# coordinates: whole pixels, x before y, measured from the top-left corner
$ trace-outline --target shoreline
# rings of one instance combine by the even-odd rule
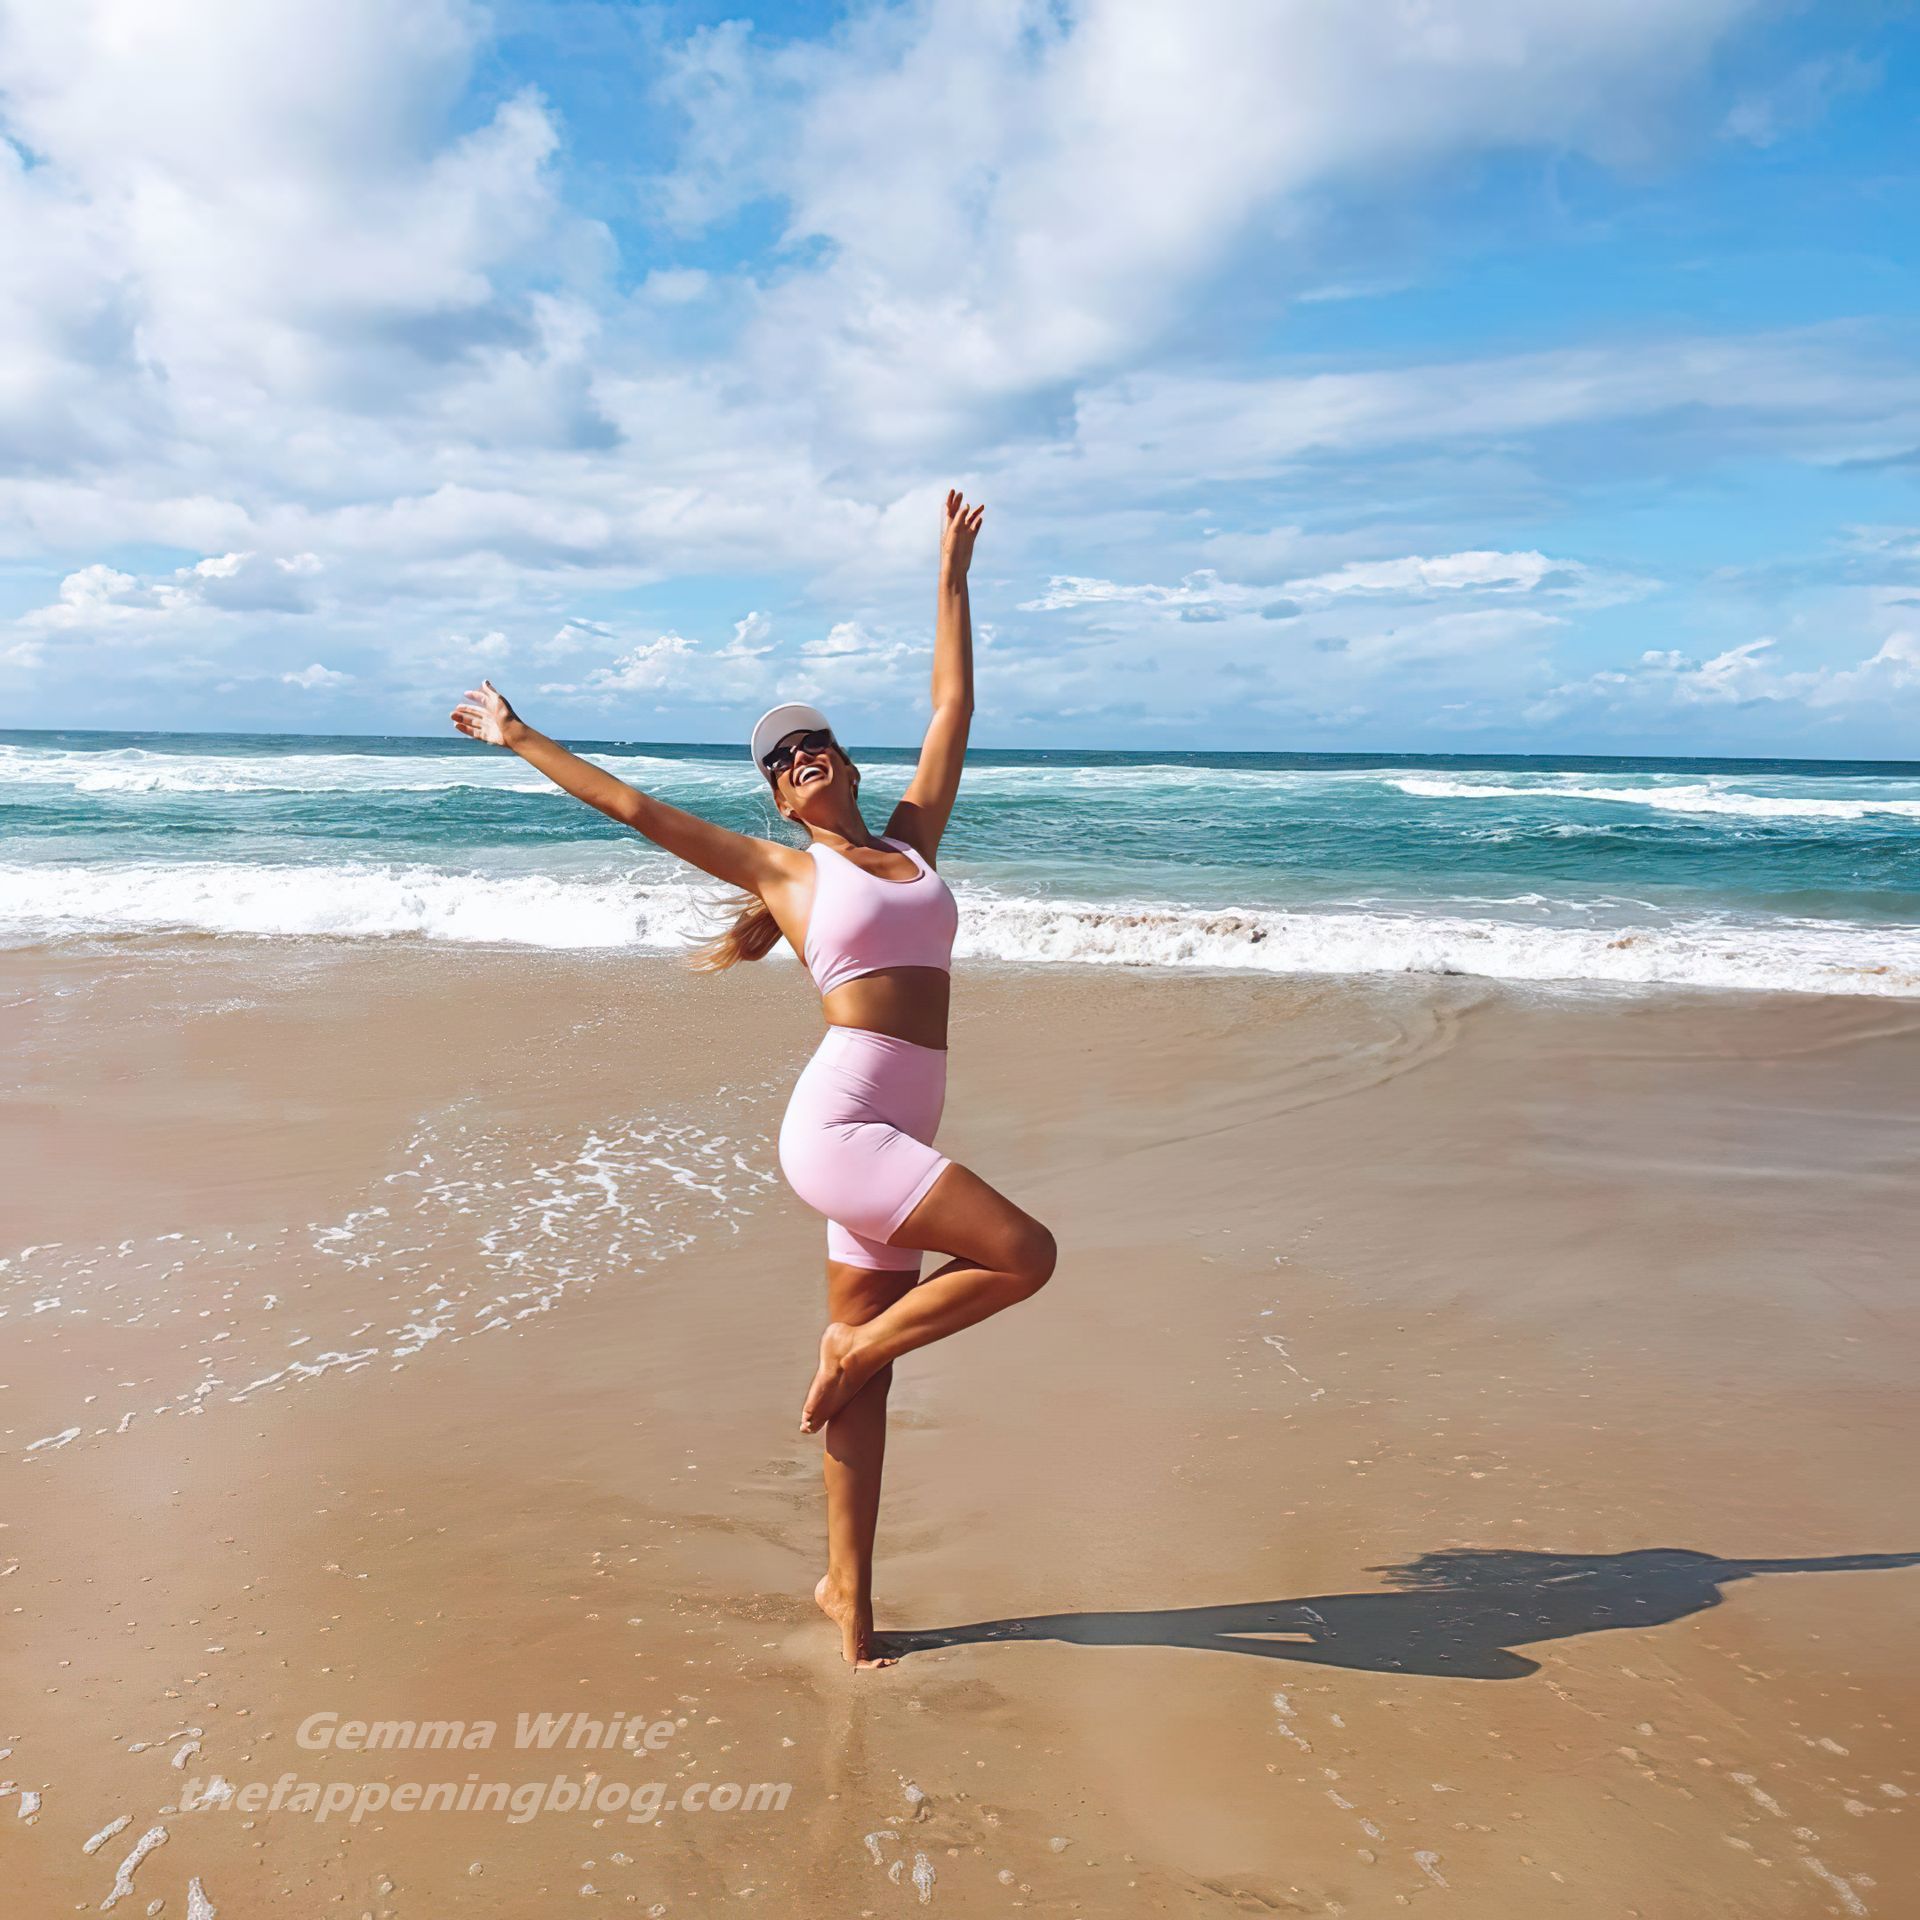
[[[1460,979],[1337,980],[970,965],[957,982],[953,1095],[940,1143],[1056,1227],[1063,1269],[1038,1301],[902,1365],[880,1546],[880,1624],[914,1637],[900,1667],[850,1677],[807,1598],[819,1557],[818,1447],[793,1431],[821,1315],[819,1229],[760,1158],[818,1015],[781,975],[699,981],[666,959],[392,947],[263,952],[210,941],[192,952],[0,956],[0,1009],[18,1066],[0,1103],[0,1146],[16,1168],[0,1250],[63,1239],[63,1305],[16,1318],[6,1447],[83,1423],[68,1445],[11,1458],[7,1775],[44,1798],[10,1836],[21,1893],[97,1904],[143,1830],[169,1827],[133,1884],[183,1911],[188,1876],[237,1912],[346,1889],[350,1911],[513,1913],[544,1897],[689,1913],[741,1892],[859,1912],[930,1900],[969,1912],[1378,1911],[1452,1891],[1488,1915],[1730,1909],[1756,1915],[1893,1910],[1913,1876],[1920,1678],[1906,1630],[1920,1567],[1836,1563],[1920,1549],[1899,1459],[1910,1456],[1919,1008],[1865,999],[1562,991]],[[586,1709],[673,1718],[660,1781],[789,1782],[784,1813],[540,1818],[167,1814],[185,1777],[274,1780],[286,1765],[361,1784],[460,1776],[442,1753],[299,1754],[305,1716],[454,1720]],[[296,1337],[289,1315],[389,1337],[377,1357],[232,1401],[233,1365]],[[588,1276],[491,1332],[486,1236],[516,1227]],[[425,1117],[449,1197],[337,1256],[313,1240],[388,1195]],[[114,1270],[105,1253],[177,1231],[201,1243],[182,1272]],[[598,1192],[660,1219],[615,1260]],[[438,1297],[460,1313],[402,1358],[409,1310]],[[681,1128],[670,1152],[617,1131],[642,1120]],[[123,1811],[131,1824],[91,1857],[80,1844]]]
[[[1786,1001],[1840,999],[1920,1003],[1920,946],[1908,951],[1912,927],[1859,922],[1576,926],[1464,920],[1423,912],[1153,904],[984,896],[961,879],[962,930],[955,957],[967,970],[1126,972],[1167,979],[1246,980],[1326,986],[1463,979],[1518,993],[1763,996]],[[617,880],[567,882],[592,899],[569,903],[597,932],[583,938],[580,923],[537,939],[527,929],[558,908],[545,875],[507,877],[510,899],[493,903],[491,931],[477,932],[467,881],[458,874],[423,867],[411,881],[381,874],[379,896],[354,924],[253,925],[219,919],[185,928],[163,918],[0,943],[0,956],[163,956],[219,947],[287,957],[309,951],[393,951],[620,965],[677,964],[724,918],[714,889]],[[140,868],[141,884],[167,896],[181,872]],[[77,867],[61,876],[64,886],[83,890],[100,877]],[[1754,944],[1777,935],[1778,951],[1755,959]],[[774,973],[795,964],[782,948],[774,950]],[[998,929],[990,938],[978,930],[984,918]],[[304,885],[312,871],[286,870]],[[1776,978],[1772,966],[1799,970]]]

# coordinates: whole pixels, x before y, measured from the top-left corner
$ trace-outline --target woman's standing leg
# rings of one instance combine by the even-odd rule
[[[876,1652],[872,1623],[872,1569],[885,1448],[890,1366],[879,1369],[835,1414],[825,1428],[824,1473],[827,1509],[828,1570],[816,1588],[816,1601],[842,1629],[844,1658],[863,1668],[891,1663]],[[862,1325],[888,1309],[916,1284],[917,1271],[884,1272],[828,1261],[829,1312],[833,1322]]]

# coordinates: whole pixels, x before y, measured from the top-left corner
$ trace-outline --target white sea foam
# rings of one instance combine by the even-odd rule
[[[133,1894],[133,1875],[145,1858],[157,1847],[166,1843],[169,1834],[164,1826],[156,1825],[147,1830],[122,1862],[117,1871],[114,1885],[99,1907],[99,1911],[108,1911],[121,1900]]]
[[[983,959],[1317,975],[1461,974],[1520,981],[1647,984],[1920,997],[1920,927],[1790,918],[1664,917],[1650,910],[1599,924],[1586,908],[1459,911],[1460,902],[1422,910],[1353,902],[1301,911],[1020,898],[963,888],[959,955]],[[463,874],[430,867],[339,863],[311,866],[159,863],[106,866],[0,865],[0,943],[20,945],[73,936],[177,931],[273,937],[397,937],[568,950],[682,951],[711,926],[712,883],[647,881],[632,875]]]
[[[625,874],[565,879],[546,874],[465,874],[425,865],[328,864],[307,866],[172,861],[115,865],[0,865],[0,943],[21,944],[69,934],[182,931],[259,935],[372,937],[414,935],[453,942],[514,944],[563,949],[679,946],[709,927],[705,904],[720,891],[715,884],[651,884]]]
[[[93,795],[331,793],[424,793],[462,788],[552,794],[552,784],[510,753],[453,747],[443,753],[290,752],[286,753],[159,752],[142,748],[85,750],[0,743],[0,786],[51,787]],[[1034,765],[978,764],[969,767],[969,784],[1019,790],[1073,791],[1117,788],[1223,786],[1263,790],[1371,778],[1366,770],[1192,765],[1175,762],[1074,763],[1053,761]],[[589,749],[589,757],[623,777],[654,785],[686,782],[758,793],[757,779],[743,749],[670,756],[611,745]],[[911,769],[903,761],[871,761],[870,772],[903,787]]]
[[[1893,796],[1841,797],[1798,794],[1784,796],[1743,792],[1717,781],[1635,787],[1574,785],[1550,777],[1528,786],[1424,774],[1394,775],[1388,783],[1410,797],[1433,799],[1518,799],[1539,802],[1585,801],[1643,807],[1684,814],[1731,816],[1759,819],[1860,820],[1874,817],[1920,819],[1920,799]]]
[[[553,785],[511,754],[470,750],[433,754],[288,753],[267,755],[162,753],[136,747],[90,751],[0,744],[0,786],[47,786],[90,795],[332,793],[422,793],[463,788],[553,794]],[[723,770],[720,761],[690,761],[609,748],[592,757],[625,778],[716,775]],[[743,754],[739,764],[724,768],[735,784],[750,773]]]
[[[1613,983],[1902,996],[1920,995],[1920,929],[1781,919],[1755,925],[1708,919],[1612,927],[1342,907],[1299,912],[1012,901],[966,902],[957,951],[988,958],[1319,975],[1460,974],[1517,981]]]
[[[1079,763],[1058,758],[1039,765],[975,764],[968,769],[969,787],[1003,800],[1026,796],[1064,802],[1121,792],[1143,798],[1304,801],[1347,786],[1391,790],[1413,799],[1585,801],[1703,816],[1792,820],[1920,819],[1913,780],[1877,781],[1887,792],[1858,792],[1872,777],[1840,774],[1721,775],[1664,783],[1656,776],[1609,777],[1570,772],[1509,775],[1372,767],[1197,765],[1174,760]],[[371,797],[469,791],[557,797],[550,783],[512,755],[450,745],[445,752],[164,752],[142,747],[85,749],[0,743],[0,788],[48,788],[96,797],[332,795]],[[593,750],[592,757],[618,775],[650,787],[701,797],[759,792],[744,756],[724,749],[671,756],[616,745]],[[902,762],[870,762],[871,792],[896,792],[909,772]],[[1811,790],[1817,784],[1853,789],[1839,794]],[[1748,791],[1770,784],[1786,792]]]
[[[716,1235],[738,1234],[778,1181],[770,1132],[786,1075],[722,1087],[731,1118],[723,1132],[686,1113],[648,1111],[548,1132],[487,1118],[482,1096],[422,1120],[394,1166],[344,1215],[261,1231],[163,1234],[92,1246],[41,1244],[0,1259],[0,1323],[22,1312],[57,1274],[70,1322],[153,1328],[186,1318],[175,1357],[115,1387],[140,1394],[139,1414],[192,1417],[380,1364],[393,1371],[474,1336],[506,1332],[611,1279],[627,1284]],[[204,1729],[187,1725],[127,1748],[170,1747],[174,1770],[185,1772],[199,1751]],[[27,1462],[50,1463],[84,1430],[78,1424],[19,1449]],[[104,1405],[86,1417],[90,1440],[126,1432],[129,1414]],[[260,1272],[271,1271],[281,1292],[261,1293]]]

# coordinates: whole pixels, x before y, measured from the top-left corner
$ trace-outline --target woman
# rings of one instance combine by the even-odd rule
[[[774,708],[754,729],[750,749],[782,815],[806,829],[805,850],[718,827],[638,791],[527,726],[487,681],[451,715],[460,732],[511,749],[569,793],[749,896],[702,958],[713,969],[761,957],[784,935],[820,988],[828,1032],[795,1087],[780,1134],[780,1164],[795,1192],[827,1217],[829,1320],[800,1420],[802,1432],[824,1431],[829,1563],[815,1599],[841,1629],[845,1659],[859,1668],[889,1664],[872,1634],[872,1565],[892,1361],[1033,1295],[1052,1274],[1057,1249],[1047,1229],[983,1180],[932,1148],[944,1094],[951,947],[958,915],[933,862],[957,793],[973,706],[968,567],[984,511],[950,491],[946,501],[932,678],[932,714],[913,778],[881,837],[869,832],[857,804],[860,774],[817,709],[796,703]],[[953,1256],[921,1279],[922,1250]]]

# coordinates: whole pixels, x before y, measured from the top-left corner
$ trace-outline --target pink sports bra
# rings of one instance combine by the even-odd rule
[[[928,967],[948,972],[959,917],[950,889],[913,847],[898,839],[882,836],[879,843],[907,853],[919,872],[911,881],[890,881],[873,874],[834,849],[815,841],[810,848],[816,866],[816,881],[802,959],[823,996],[849,980],[893,967]]]

